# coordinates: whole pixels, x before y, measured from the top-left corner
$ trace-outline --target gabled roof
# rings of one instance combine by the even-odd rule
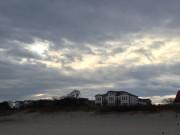
[[[174,102],[180,102],[180,89],[177,93],[176,97]]]
[[[107,96],[107,93],[103,94],[99,94],[95,95],[95,97],[98,96],[102,96],[103,97]]]
[[[138,101],[145,102],[152,101],[149,99],[143,99],[139,98]]]
[[[95,97],[98,96],[103,96],[103,97],[108,95],[108,92],[115,92],[115,95],[118,96],[124,94],[131,95],[132,96],[139,97],[137,96],[132,94],[125,91],[108,91],[107,93],[103,94],[99,94],[95,95]]]
[[[124,94],[128,94],[129,95],[139,97],[137,96],[132,94],[125,91],[109,91],[106,93],[111,92],[115,92],[116,96],[118,96]]]

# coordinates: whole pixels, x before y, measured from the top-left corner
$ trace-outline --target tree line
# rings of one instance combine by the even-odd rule
[[[53,98],[48,100],[48,99],[33,100],[25,101],[16,101],[19,103],[19,107],[18,109],[23,109],[32,108],[36,109],[41,108],[50,108],[55,107],[59,108],[70,107],[74,107],[83,106],[89,104],[89,100],[86,98],[80,98],[81,92],[77,90],[74,90],[72,91],[68,94],[59,98]],[[15,106],[13,109],[11,106],[8,102],[3,102],[1,103],[0,104],[0,110],[7,110],[16,109]]]

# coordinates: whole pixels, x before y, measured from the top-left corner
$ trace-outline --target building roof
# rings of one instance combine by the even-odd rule
[[[117,96],[123,94],[127,94],[132,96],[139,97],[137,96],[132,94],[125,91],[115,91]]]
[[[110,92],[115,92],[115,95],[118,96],[123,94],[127,94],[132,96],[139,97],[137,96],[132,94],[125,91],[109,91],[106,93],[104,94],[99,94],[95,95],[95,97],[98,96],[107,96],[108,94],[107,93]]]
[[[95,95],[95,97],[98,96],[103,96],[103,97],[107,96],[107,93],[103,94],[99,94]]]
[[[139,98],[138,101],[145,102],[152,101],[149,99],[143,99]]]
[[[177,93],[176,97],[174,102],[180,102],[180,89]]]

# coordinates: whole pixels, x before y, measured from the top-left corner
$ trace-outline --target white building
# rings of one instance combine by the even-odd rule
[[[24,106],[24,102],[22,101],[16,101],[14,104],[14,108],[17,109],[19,109]]]
[[[103,94],[101,94],[95,95],[95,104],[98,105],[121,105],[119,106],[124,105],[137,105],[138,103],[138,96],[134,95],[124,91],[108,91],[107,93]]]

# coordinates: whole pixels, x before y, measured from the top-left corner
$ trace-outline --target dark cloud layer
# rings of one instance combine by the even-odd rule
[[[179,42],[178,37],[180,29],[180,21],[179,17],[180,7],[180,0],[175,0],[171,1],[165,0],[135,0],[131,1],[117,0],[75,0],[37,0],[26,1],[22,0],[13,0],[11,1],[2,1],[0,5],[0,100],[20,100],[28,98],[42,98],[37,96],[42,93],[48,97],[62,95],[73,89],[80,89],[85,96],[93,98],[93,94],[102,93],[109,89],[122,90],[126,90],[143,97],[156,96],[174,95],[179,87],[180,74],[179,70],[180,62],[177,47]],[[39,44],[47,47],[43,50],[37,50],[43,48],[37,48]],[[32,49],[32,46],[36,46],[37,51]]]
[[[2,37],[10,39],[14,39],[26,42],[29,42],[34,39],[30,39],[36,37],[53,41],[58,41],[65,36],[65,38],[81,42],[96,42],[100,40],[105,40],[118,37],[125,34],[129,32],[136,32],[146,29],[150,30],[154,27],[177,27],[179,24],[178,15],[179,17],[179,1],[175,1],[171,2],[167,1],[153,1],[148,0],[143,2],[138,0],[132,1],[107,1],[109,0],[101,1],[84,1],[80,0],[76,1],[67,1],[63,0],[59,1],[31,1],[14,0],[12,1],[2,2],[0,7],[1,17],[1,33]]]

